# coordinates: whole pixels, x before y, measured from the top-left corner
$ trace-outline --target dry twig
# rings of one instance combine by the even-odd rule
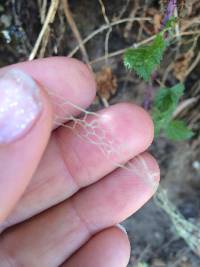
[[[187,71],[185,75],[186,77],[192,72],[195,67],[196,69],[196,67],[200,61],[200,52],[199,52],[196,58],[191,65]]]
[[[49,39],[51,30],[50,31],[50,27],[47,27],[47,29],[43,37],[41,44],[41,48],[39,52],[39,58],[43,58],[45,54],[46,48],[48,44]]]
[[[62,0],[62,4],[67,21],[70,26],[73,33],[75,37],[76,38],[83,56],[84,61],[89,65],[89,58],[86,49],[82,40],[81,35],[78,29],[74,20],[70,9],[69,6],[68,0]]]
[[[59,3],[59,0],[52,0],[45,20],[42,28],[39,35],[37,40],[31,53],[29,57],[29,59],[30,61],[34,59],[36,56],[39,48],[41,44],[44,37],[44,36],[48,30],[50,22],[51,23],[53,23],[58,7]]]
[[[40,18],[42,25],[44,23],[46,15],[47,5],[47,0],[38,0],[38,4],[40,13]]]
[[[146,44],[153,40],[156,36],[155,34],[154,36],[152,36],[144,40],[139,43],[135,43],[131,46],[123,49],[121,49],[109,54],[108,57],[109,58],[110,58],[123,54],[127,49],[128,48],[138,47],[144,44]],[[182,32],[181,31],[180,36],[187,36],[191,35],[198,34],[200,33],[200,31],[189,31],[187,32]],[[101,56],[103,57],[100,57],[96,59],[91,61],[90,64],[94,64],[103,60],[105,60],[105,56]],[[176,37],[176,34],[173,36]]]
[[[131,0],[127,0],[126,3],[127,4],[124,4],[118,16],[114,18],[114,20],[118,20],[121,19],[121,18],[124,14],[126,12]]]
[[[133,21],[128,21],[125,27],[124,33],[124,37],[127,38],[128,38],[130,32],[133,24]],[[134,5],[131,11],[129,16],[130,18],[134,18],[137,12],[139,4],[138,6],[138,0],[136,0],[133,5]]]
[[[90,34],[84,39],[83,39],[82,43],[76,46],[68,55],[70,57],[74,56],[79,49],[81,44],[85,44],[93,38],[100,33],[101,33],[106,30],[108,30],[110,26],[112,27],[117,25],[122,24],[128,21],[142,21],[140,20],[150,21],[153,19],[149,18],[142,18],[137,17],[133,18],[127,18],[116,21],[113,22],[108,25],[107,24],[103,25],[98,29],[94,31]]]
[[[198,99],[196,97],[192,97],[192,98],[187,99],[180,103],[178,107],[176,109],[173,115],[173,119],[174,118],[178,117],[181,112],[186,109],[190,107],[196,103],[197,103]]]
[[[101,0],[99,0],[99,2],[101,6],[102,13],[105,21],[109,28],[108,29],[107,34],[106,32],[105,45],[105,64],[108,65],[108,59],[109,47],[108,49],[109,42],[109,38],[112,31],[112,27],[110,23],[110,21],[106,13],[105,7],[103,1]]]

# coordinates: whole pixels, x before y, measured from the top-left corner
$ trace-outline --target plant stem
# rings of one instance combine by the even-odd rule
[[[145,110],[149,110],[151,107],[153,91],[154,88],[153,85],[157,77],[157,71],[156,71],[152,74],[151,79],[151,81],[149,83],[146,88],[146,92],[145,94],[143,106]],[[166,24],[171,17],[172,17],[177,6],[177,0],[169,0],[165,16],[164,17],[162,24],[162,28],[165,27]]]
[[[163,20],[162,25],[165,26],[167,22],[170,18],[172,16],[173,16],[175,8],[177,7],[177,0],[169,0],[165,16]]]
[[[152,100],[153,92],[154,88],[152,84],[152,82],[148,82],[150,83],[146,86],[145,91],[144,101],[143,106],[145,110],[149,110],[151,108]]]

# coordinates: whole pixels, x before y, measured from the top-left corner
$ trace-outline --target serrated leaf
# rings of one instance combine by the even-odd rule
[[[165,26],[160,33],[157,34],[152,43],[148,45],[144,45],[138,48],[127,49],[124,55],[124,64],[128,69],[133,70],[142,78],[146,81],[148,81],[155,70],[162,60],[165,49],[168,47],[171,34],[172,34],[172,30],[174,27],[176,20],[173,16],[167,22]],[[167,37],[166,32],[168,32],[168,36]]]
[[[165,136],[170,139],[174,141],[180,141],[188,139],[192,137],[193,136],[193,132],[187,127],[183,121],[177,120],[172,120],[165,129],[164,132]]]
[[[183,84],[180,83],[170,88],[160,88],[157,92],[154,99],[154,107],[158,109],[162,112],[169,111],[169,110],[173,112],[176,107],[178,102],[180,98],[183,94],[184,90],[185,89]]]
[[[163,56],[166,47],[166,43],[163,37],[163,33],[159,33],[156,37],[153,42],[149,45],[145,45],[138,48],[133,49],[129,49],[125,52],[124,59],[124,63],[127,68],[133,70],[141,77],[146,81],[148,81],[158,65],[159,65]]]
[[[173,112],[174,112],[177,106],[178,102],[184,91],[184,87],[182,84],[178,84],[170,88],[162,88],[157,92],[155,97],[154,100],[152,111],[152,115],[154,123],[155,131],[155,135],[156,137],[159,133],[161,129],[165,129],[172,119]]]

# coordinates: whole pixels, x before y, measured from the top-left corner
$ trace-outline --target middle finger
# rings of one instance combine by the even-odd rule
[[[147,149],[151,142],[153,137],[153,128],[151,120],[148,114],[141,108],[131,104],[118,104],[100,112],[99,116],[95,118],[98,128],[96,131],[97,135],[100,135],[99,131],[103,129],[106,134],[103,142],[108,145],[111,140],[110,146],[105,148],[120,149],[116,153],[105,155],[98,146],[84,140],[75,134],[69,129],[60,128],[53,135],[37,171],[25,193],[15,209],[8,219],[3,227],[5,228],[29,218],[57,204],[70,197],[81,188],[89,185],[97,181],[102,177],[113,171],[118,165],[126,162]],[[81,127],[77,127],[78,135],[84,135],[86,130]],[[90,116],[88,122],[95,121]],[[93,142],[96,137],[93,136]],[[117,140],[116,144],[113,140]]]
[[[149,154],[145,153],[131,161],[132,171],[128,171],[125,169],[119,169],[115,171],[96,183],[82,190],[64,202],[25,222],[4,232],[0,239],[0,261],[2,266],[6,266],[5,261],[11,262],[15,260],[15,266],[27,266],[31,267],[35,266],[50,267],[60,266],[63,262],[75,252],[96,233],[120,222],[129,216],[141,207],[153,194],[153,189],[148,179],[158,185],[159,175],[159,169],[157,163]]]

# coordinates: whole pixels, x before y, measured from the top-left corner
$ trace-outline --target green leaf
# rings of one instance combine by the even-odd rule
[[[124,63],[127,68],[133,70],[141,77],[146,81],[147,81],[151,78],[150,77],[160,63],[162,59],[166,47],[166,43],[163,36],[163,33],[159,33],[156,37],[153,42],[149,45],[144,45],[138,48],[129,49],[125,52],[124,59]]]
[[[165,129],[164,132],[165,136],[170,139],[175,141],[179,141],[188,139],[192,137],[193,136],[193,132],[187,127],[183,121],[177,120],[172,120]]]
[[[192,131],[188,128],[187,127],[183,121],[177,120],[172,120],[173,116],[173,114],[184,91],[184,86],[180,83],[170,88],[161,88],[157,93],[154,100],[153,107],[152,115],[154,123],[155,129],[155,136],[159,136],[158,135],[162,129],[163,130],[166,137],[172,140],[177,141],[188,139],[193,135]]]
[[[160,33],[157,34],[152,43],[135,48],[127,49],[124,55],[124,64],[128,69],[133,70],[142,78],[147,82],[150,78],[152,74],[160,63],[163,57],[163,55],[170,42],[173,30],[176,22],[176,18],[172,17],[168,20],[168,21],[165,26]],[[165,35],[167,31],[168,35]]]
[[[183,95],[184,91],[184,85],[180,83],[170,88],[160,88],[159,92],[158,90],[157,92],[154,99],[154,107],[160,111],[163,112],[173,112],[175,109],[181,96]]]
[[[170,30],[175,27],[176,24],[178,19],[175,17],[174,16],[170,17],[170,18],[167,22],[164,28],[164,31],[169,30]]]
[[[173,113],[175,110],[178,104],[180,98],[183,94],[184,90],[184,88],[183,84],[178,84],[170,88],[162,88],[157,92],[155,97],[154,100],[152,111],[152,115],[154,123],[155,131],[155,136],[159,135],[160,130],[166,128],[170,121],[171,121]]]

